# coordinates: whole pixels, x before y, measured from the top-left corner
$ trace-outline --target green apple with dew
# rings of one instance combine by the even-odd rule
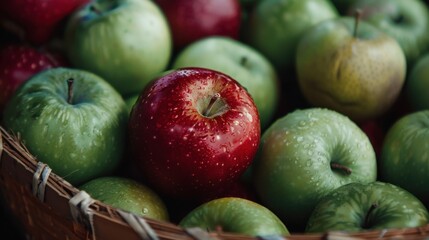
[[[380,180],[391,183],[403,188],[417,197],[428,207],[429,205],[429,187],[428,189],[429,176],[429,110],[423,110],[408,114],[399,119],[391,126],[386,135],[383,143],[379,165],[380,171]]]
[[[391,184],[382,182],[373,182],[368,184],[352,183],[343,186],[331,192],[319,201],[309,220],[306,228],[306,232],[318,233],[332,231],[339,231],[354,232],[372,230],[382,230],[396,228],[411,228],[423,226],[428,223],[429,215],[427,210],[420,200],[406,190]]]
[[[405,84],[405,92],[406,96],[410,103],[410,104],[414,110],[422,110],[429,109],[429,98],[427,90],[429,89],[429,53],[425,53],[427,54],[422,55],[412,67],[408,76],[407,80]]]
[[[399,95],[405,82],[406,64],[404,53],[396,40],[369,24],[361,20],[358,11],[355,18],[345,17],[324,21],[311,29],[303,36],[298,46],[296,62],[297,66],[297,75],[299,86],[306,100],[314,107],[325,107],[341,113],[358,122],[377,118],[389,110]]]
[[[194,67],[200,67],[207,68],[223,72],[239,82],[249,93],[253,99],[259,112],[262,129],[266,128],[271,122],[277,109],[279,98],[279,82],[277,74],[271,63],[262,55],[251,47],[238,41],[224,37],[208,37],[193,43],[185,48],[176,58],[173,63],[173,68]]]
[[[258,3],[250,14],[249,18],[244,31],[244,41],[267,57],[269,61],[273,63],[277,70],[282,72],[293,69],[295,61],[296,48],[299,41],[303,34],[311,27],[324,20],[338,17],[338,12],[329,0],[265,0]]]
[[[140,93],[146,84],[161,72],[165,70],[170,60],[172,47],[171,33],[166,19],[159,7],[153,2],[149,0],[94,0],[73,14],[68,21],[65,33],[67,55],[73,65],[78,68],[90,71],[102,77],[111,84],[124,96]]]
[[[165,204],[159,195],[150,188],[134,180],[122,177],[116,177],[111,176],[107,177],[102,177],[94,179],[80,186],[79,189],[85,191],[93,198],[111,206],[134,214],[138,216],[145,217],[161,221],[169,221],[169,215]]]
[[[296,110],[278,119],[263,133],[259,150],[253,165],[253,180],[256,191],[262,202],[286,223],[289,229],[293,231],[302,231],[312,211],[319,200],[331,191],[343,185],[354,182],[368,183],[376,180],[377,173],[376,156],[367,135],[353,122],[347,117],[330,109],[312,108]]]
[[[119,93],[109,84],[97,75],[83,70],[64,68],[54,68],[42,72],[34,76],[18,89],[6,107],[4,114],[4,125],[6,129],[20,135],[21,139],[32,154],[40,161],[49,165],[56,174],[73,184],[80,184],[96,177],[110,173],[116,169],[122,158],[124,150],[125,134],[127,125],[128,113],[124,101]]]
[[[428,6],[421,0],[375,0],[356,0],[350,7],[348,10],[348,14],[353,15],[357,8],[362,11],[362,19],[380,29],[393,38],[397,40],[399,44],[402,48],[409,63],[413,63],[418,57],[428,49],[429,43],[429,13]]]
[[[285,236],[289,235],[289,231],[281,220],[271,211],[258,203],[246,199],[234,197],[225,197],[212,200],[201,205],[192,210],[180,221],[179,226],[185,228],[198,227],[210,231],[215,231],[221,229],[222,231],[253,236],[263,236],[280,235]]]

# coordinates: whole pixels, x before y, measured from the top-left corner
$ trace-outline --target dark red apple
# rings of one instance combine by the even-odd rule
[[[19,86],[33,75],[43,70],[63,65],[48,53],[39,51],[32,47],[25,45],[12,44],[2,47],[0,50],[0,114],[1,117],[4,107]]]
[[[229,37],[237,39],[239,35],[241,19],[241,7],[238,0],[156,0],[156,2],[164,12],[168,20],[172,32],[174,47],[177,50],[182,48],[190,43],[202,38],[215,35]]]
[[[247,92],[237,81],[222,73],[212,70],[200,68],[183,68],[171,72],[155,80],[142,92],[131,113],[129,123],[129,141],[131,153],[137,164],[142,175],[158,192],[171,198],[180,199],[203,199],[217,191],[237,180],[250,164],[255,156],[260,139],[260,121],[257,109],[251,97]]]
[[[52,38],[54,32],[62,21],[76,9],[89,1],[90,0],[2,0],[0,3],[0,20],[3,26],[12,30],[12,31],[19,32],[22,38],[34,44],[40,44],[45,43]]]
[[[359,127],[363,130],[368,137],[373,147],[377,157],[380,156],[381,150],[386,132],[383,128],[382,124],[381,119],[372,119],[374,120],[369,120],[364,122],[358,123]]]

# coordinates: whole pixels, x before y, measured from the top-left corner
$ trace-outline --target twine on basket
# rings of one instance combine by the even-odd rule
[[[146,240],[159,240],[159,239],[156,233],[150,226],[143,217],[139,217],[131,213],[122,211],[118,209],[117,211],[119,214],[130,226],[139,236],[141,239]]]
[[[188,228],[184,229],[187,234],[189,235],[193,238],[197,240],[219,240],[219,238],[212,236],[206,231],[205,231],[198,227],[191,227],[193,228]]]
[[[33,176],[32,187],[34,197],[35,196],[42,202],[44,202],[46,184],[48,180],[49,176],[52,171],[52,170],[47,164],[40,162],[37,163],[37,168]]]
[[[0,163],[1,161],[4,147],[3,146],[3,138],[2,131],[0,131]]]
[[[89,194],[82,190],[81,190],[69,200],[69,203],[71,214],[74,220],[85,225],[87,229],[91,231],[94,240],[96,239],[96,237],[94,233],[93,214],[93,210],[90,209],[90,207],[95,201],[95,200],[91,198]]]

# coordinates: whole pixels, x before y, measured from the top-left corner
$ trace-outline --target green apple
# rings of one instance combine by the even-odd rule
[[[329,0],[265,0],[256,5],[250,14],[248,22],[245,27],[244,41],[259,51],[268,58],[269,61],[273,63],[277,70],[283,72],[294,68],[296,48],[299,41],[306,30],[312,26],[324,20],[338,17],[338,12]]]
[[[79,184],[99,176],[111,173],[119,164],[124,151],[125,134],[127,125],[128,113],[124,101],[121,96],[113,87],[100,77],[84,70],[61,68],[54,68],[37,74],[20,87],[6,107],[4,114],[4,124],[5,128],[19,135],[30,152],[40,161],[49,165],[56,174],[73,184]]]
[[[135,94],[125,99],[126,106],[128,110],[129,113],[131,113],[132,109],[136,102],[139,96],[138,94]]]
[[[429,109],[429,99],[427,91],[429,88],[429,53],[425,53],[427,54],[422,55],[412,67],[408,76],[405,87],[405,92],[406,96],[410,103],[410,104],[414,110],[420,110]]]
[[[401,188],[391,184],[382,182],[374,182],[369,184],[351,183],[343,186],[333,191],[320,200],[309,219],[307,226],[306,231],[315,233],[317,232],[340,231],[353,232],[369,230],[379,230],[397,228],[410,228],[423,226],[428,223],[429,217],[428,211],[422,203],[413,195],[407,191]]]
[[[376,156],[368,138],[362,130],[353,122],[345,116],[329,109],[309,108],[301,110],[296,110],[277,120],[263,133],[258,153],[253,164],[253,180],[256,191],[263,204],[273,211],[281,219],[288,224],[288,228],[293,231],[302,231],[314,207],[320,199],[331,191],[343,185],[353,182],[369,183],[375,181],[377,173]]]
[[[428,49],[429,43],[429,13],[427,5],[421,0],[375,0],[357,0],[348,10],[349,14],[353,14],[356,9],[360,9],[362,12],[362,19],[377,27],[398,41],[399,44],[402,48],[408,61],[413,62],[424,52]]]
[[[101,177],[92,180],[80,186],[79,189],[87,192],[91,197],[111,206],[117,208],[130,212],[139,216],[146,217],[162,221],[169,221],[169,215],[165,204],[158,194],[148,187],[134,180],[122,177]]]
[[[140,92],[148,82],[161,72],[165,70],[170,60],[172,48],[171,33],[166,19],[162,12],[154,2],[147,0],[94,0],[73,14],[67,24],[65,35],[67,55],[71,62],[76,67],[90,71],[102,77],[111,84],[124,96],[135,94]]]
[[[222,231],[247,235],[252,236],[289,235],[289,231],[281,220],[272,212],[264,206],[252,201],[241,198],[233,197],[225,197],[212,200],[201,205],[192,210],[180,221],[179,225],[185,228],[198,227],[210,231],[216,231],[221,227]]]
[[[176,58],[173,63],[173,68],[194,67],[201,67],[216,70],[224,73],[232,77],[245,87],[252,97],[258,109],[261,121],[261,128],[266,128],[271,122],[277,109],[279,98],[279,82],[276,71],[270,62],[262,55],[251,47],[234,39],[223,37],[208,37],[193,43],[185,48]]]
[[[429,206],[429,192],[427,184],[429,181],[429,147],[428,149],[429,135],[428,127],[429,125],[429,110],[423,110],[417,112],[411,113],[404,116],[395,122],[388,131],[385,137],[381,153],[380,163],[379,164],[381,181],[389,182],[405,189],[417,197],[427,206]]]
[[[384,114],[392,105],[397,98],[405,82],[406,62],[404,54],[396,40],[371,25],[359,20],[359,15],[355,18],[345,17],[324,21],[306,32],[299,43],[297,51],[297,75],[299,86],[305,98],[312,106],[329,108],[345,115],[356,121],[362,121],[374,119]]]
[[[342,14],[346,13],[348,9],[356,0],[330,0],[337,9],[338,10],[340,14]]]

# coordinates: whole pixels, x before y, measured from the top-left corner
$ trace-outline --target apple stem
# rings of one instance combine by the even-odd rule
[[[220,94],[219,93],[215,93],[217,94],[214,94],[211,98],[209,103],[204,113],[203,112],[204,117],[205,115],[206,117],[212,115],[210,114],[213,108],[213,107],[215,104],[220,98]]]
[[[348,175],[350,175],[352,172],[353,171],[349,168],[343,165],[336,163],[332,163],[330,164],[331,168],[331,169],[335,169],[340,170],[344,172]]]
[[[353,36],[355,38],[357,37],[357,33],[360,20],[361,20],[362,12],[360,9],[357,9],[355,12],[354,16],[355,18],[355,22]]]
[[[89,5],[90,11],[94,12],[99,15],[100,14],[101,14],[100,10],[98,8],[95,4],[96,3],[92,4],[90,6]]]
[[[370,215],[378,206],[378,204],[377,203],[373,203],[370,207],[368,211],[365,216],[364,224],[363,228],[369,228],[370,226]]]
[[[241,59],[240,63],[242,66],[246,65],[247,61],[248,61],[247,57],[243,56]]]
[[[74,80],[73,78],[69,78],[67,81],[68,87],[68,95],[67,102],[70,104],[72,104],[73,92],[73,88]]]

